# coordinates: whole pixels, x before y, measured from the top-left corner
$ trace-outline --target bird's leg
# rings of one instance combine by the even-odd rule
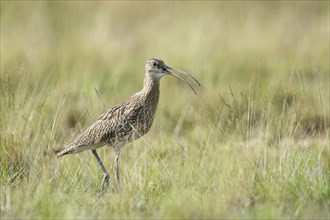
[[[104,166],[102,162],[95,149],[93,149],[92,152],[96,159],[97,159],[98,163],[100,166],[103,172],[103,177],[104,175],[102,186],[102,191],[107,190],[109,187],[109,175]]]
[[[115,161],[114,165],[115,169],[116,180],[118,193],[120,193],[120,185],[119,170],[118,163],[120,151],[120,147],[119,146],[115,146],[114,151],[115,149]]]

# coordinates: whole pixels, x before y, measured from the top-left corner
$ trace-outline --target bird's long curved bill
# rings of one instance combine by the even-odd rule
[[[196,96],[196,92],[192,86],[185,80],[179,76],[169,71],[167,71],[167,74],[171,75],[182,81],[186,84],[192,89]]]
[[[179,69],[173,68],[174,67],[169,67],[167,66],[168,69],[173,70],[177,72],[181,73],[191,78],[200,86],[201,86],[200,82],[194,77],[191,75]]]

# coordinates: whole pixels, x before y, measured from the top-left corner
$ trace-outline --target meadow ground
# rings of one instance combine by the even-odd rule
[[[13,218],[320,218],[329,219],[330,196],[329,181],[330,171],[329,128],[329,1],[264,2],[87,2],[1,1],[1,58],[0,99],[1,103],[0,150],[0,219]],[[141,89],[144,75],[144,63],[151,57],[162,58],[167,64],[191,73],[202,82],[196,97],[182,82],[170,77],[162,78],[161,95],[155,122],[151,130],[145,137],[126,146],[121,152],[120,165],[122,194],[115,193],[114,175],[111,171],[110,192],[98,197],[102,174],[90,151],[55,159],[53,149],[67,143],[105,111]],[[114,150],[104,147],[99,153],[109,171],[113,170]]]

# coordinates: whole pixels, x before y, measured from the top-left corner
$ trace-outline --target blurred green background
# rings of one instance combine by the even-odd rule
[[[1,128],[0,132],[1,216],[5,218],[251,218],[329,218],[329,114],[329,1],[219,1],[191,2],[169,1],[1,1]],[[121,155],[122,195],[112,192],[100,198],[96,195],[101,173],[95,160],[89,152],[68,156],[59,160],[54,158],[51,150],[68,142],[89,125],[102,113],[141,89],[143,84],[145,61],[153,57],[163,59],[166,64],[193,74],[202,84],[195,95],[178,80],[168,77],[162,79],[160,101],[154,126],[145,138],[126,146]],[[108,170],[112,169],[113,151],[103,147],[100,154]]]

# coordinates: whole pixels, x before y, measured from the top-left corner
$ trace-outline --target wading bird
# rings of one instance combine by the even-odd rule
[[[70,143],[63,146],[55,151],[57,158],[64,155],[76,153],[87,150],[91,150],[103,172],[102,190],[109,188],[109,175],[96,151],[96,149],[106,145],[113,146],[115,153],[115,160],[114,165],[117,187],[118,191],[120,191],[120,183],[118,161],[121,148],[127,143],[139,138],[148,132],[153,122],[159,98],[160,90],[159,92],[160,80],[163,76],[168,75],[173,76],[187,84],[193,91],[196,95],[194,88],[184,79],[169,70],[171,70],[183,74],[191,78],[200,86],[198,80],[189,74],[178,69],[167,66],[162,60],[156,59],[149,59],[146,64],[145,71],[144,85],[141,91],[133,95],[127,100],[115,106],[102,115],[89,127],[79,135]]]

